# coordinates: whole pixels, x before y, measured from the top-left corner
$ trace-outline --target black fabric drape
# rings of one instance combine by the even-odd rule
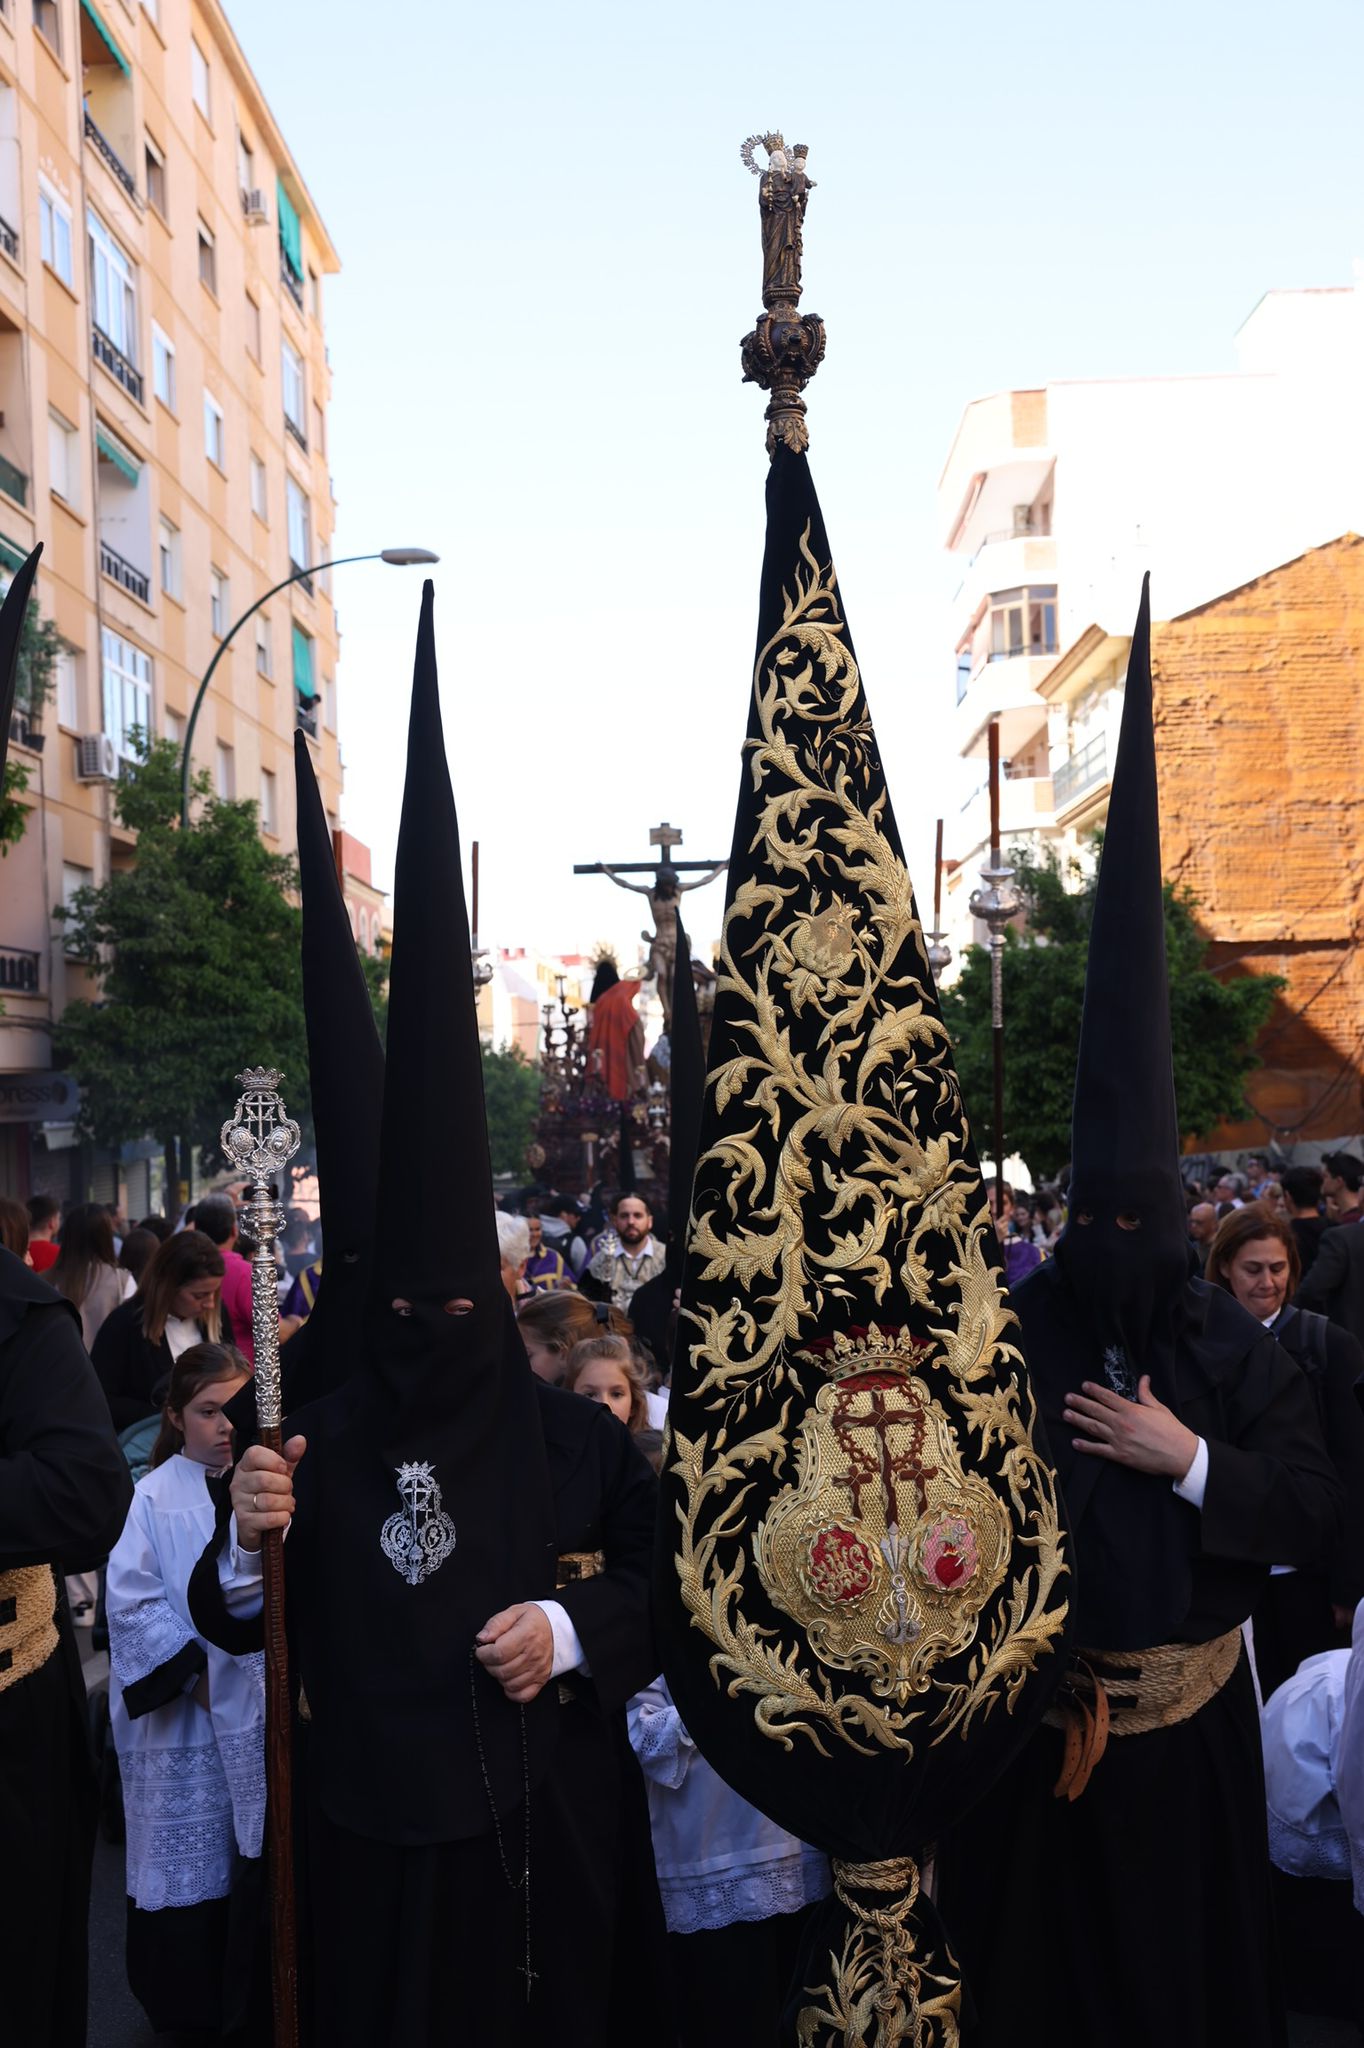
[[[736,817],[671,1398],[656,1579],[664,1667],[678,1709],[704,1756],[738,1791],[796,1835],[854,1864],[911,1856],[989,1783],[1041,1712],[1059,1669],[1068,1587],[1051,1474],[1031,1439],[1031,1398],[990,1244],[991,1224],[817,499],[806,460],[779,445],[772,461],[753,688]],[[847,1990],[855,1923],[832,1900],[816,1914],[787,2025],[793,2033],[836,1980]],[[953,1998],[951,1956],[926,1899],[914,1908],[915,1952],[941,1999]],[[908,1911],[903,1888],[862,1903]],[[999,1575],[977,1581],[987,1548]]]

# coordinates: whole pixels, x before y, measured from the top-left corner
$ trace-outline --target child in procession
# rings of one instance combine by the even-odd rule
[[[111,1650],[110,1713],[123,1784],[127,1834],[127,1967],[129,1983],[156,2031],[253,2041],[246,2010],[254,1975],[255,1911],[230,1898],[244,1859],[259,1859],[265,1798],[263,1657],[228,1655],[195,1634],[186,1599],[190,1574],[213,1533],[215,1510],[209,1475],[225,1474],[233,1460],[233,1434],[224,1409],[250,1376],[244,1358],[231,1346],[205,1342],[186,1348],[175,1362],[150,1469],[137,1486],[124,1530],[108,1561],[107,1608]]]

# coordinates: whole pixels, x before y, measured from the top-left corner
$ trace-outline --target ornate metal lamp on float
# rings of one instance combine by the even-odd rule
[[[1005,1154],[1004,1101],[1003,958],[1005,930],[1019,910],[1018,896],[1012,885],[1016,870],[1003,859],[1000,842],[999,807],[999,727],[996,721],[989,726],[990,845],[988,863],[979,870],[984,887],[973,892],[968,905],[973,916],[987,924],[990,934],[991,989],[996,1212],[1002,1214],[1004,1158]]]
[[[270,1450],[282,1450],[282,1398],[279,1349],[279,1311],[274,1245],[286,1219],[273,1189],[302,1143],[298,1124],[287,1115],[279,1090],[282,1073],[261,1067],[237,1076],[243,1091],[233,1115],[222,1127],[220,1143],[230,1163],[248,1176],[250,1190],[244,1213],[255,1248],[251,1257],[254,1381],[259,1441]],[[295,2048],[298,2041],[296,1928],[293,1880],[291,1710],[286,1629],[282,1531],[266,1531],[262,1547],[266,1680],[267,1851],[271,1905],[272,1980],[275,2048]]]

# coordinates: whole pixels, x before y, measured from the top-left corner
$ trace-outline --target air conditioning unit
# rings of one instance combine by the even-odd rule
[[[248,224],[253,225],[268,224],[269,216],[266,193],[262,188],[254,188],[243,192],[243,207]]]
[[[107,734],[97,733],[80,736],[77,741],[76,776],[82,783],[113,783],[117,778],[117,762],[113,742]]]

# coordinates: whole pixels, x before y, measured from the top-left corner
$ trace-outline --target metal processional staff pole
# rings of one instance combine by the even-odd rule
[[[243,1091],[233,1117],[222,1127],[221,1147],[233,1165],[247,1174],[251,1188],[244,1213],[252,1242],[252,1329],[255,1357],[254,1377],[259,1441],[271,1450],[282,1451],[282,1399],[279,1350],[279,1309],[274,1247],[285,1218],[274,1190],[301,1142],[299,1127],[287,1114],[278,1090],[282,1074],[263,1067],[237,1076]],[[292,1713],[285,1618],[283,1531],[270,1529],[262,1537],[266,1699],[267,1866],[270,1891],[274,2048],[298,2048],[297,1954],[292,1836]]]

